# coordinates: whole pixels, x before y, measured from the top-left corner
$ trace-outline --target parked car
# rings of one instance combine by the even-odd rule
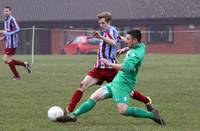
[[[66,42],[63,49],[61,53],[64,54],[77,55],[82,54],[86,54],[97,53],[98,47],[98,43],[99,45],[100,40],[94,37],[88,36],[78,36],[80,37],[75,37],[72,41],[68,42]]]

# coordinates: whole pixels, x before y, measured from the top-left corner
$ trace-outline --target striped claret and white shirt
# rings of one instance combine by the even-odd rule
[[[17,48],[19,40],[18,38],[18,34],[16,34],[20,31],[19,24],[18,26],[16,19],[12,16],[8,16],[10,17],[5,17],[4,22],[4,30],[6,31],[5,35],[6,39],[6,48]]]
[[[119,46],[120,36],[117,30],[114,26],[109,26],[111,27],[107,30],[103,32],[103,36],[112,39],[116,42],[116,45],[114,46],[112,46],[104,41],[101,41],[99,44],[98,54],[97,57],[97,61],[95,65],[96,68],[110,68],[104,65],[106,64],[100,62],[101,59],[103,58],[107,59],[110,63],[117,63],[116,58],[115,60],[115,55],[117,51]]]

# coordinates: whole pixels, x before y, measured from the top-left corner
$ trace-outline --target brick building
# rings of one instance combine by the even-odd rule
[[[35,45],[35,54],[60,54],[63,46],[65,42],[70,40],[74,37],[80,35],[87,35],[87,32],[77,32],[65,31],[69,29],[78,30],[94,30],[98,29],[96,14],[102,11],[110,11],[113,15],[113,22],[112,24],[118,27],[120,31],[126,31],[135,27],[140,28],[143,32],[143,40],[147,45],[149,53],[200,53],[200,0],[124,0],[126,1],[118,0],[46,0],[24,0],[16,1],[0,0],[0,6],[1,10],[5,5],[11,6],[13,14],[19,22],[20,28],[30,28],[34,25],[36,28]],[[20,46],[17,53],[24,54],[29,54],[31,51],[30,45],[31,47],[32,29],[20,31]],[[1,43],[0,47],[1,51],[3,47]],[[0,21],[3,22],[3,17],[1,17]],[[1,23],[0,27],[3,28]]]

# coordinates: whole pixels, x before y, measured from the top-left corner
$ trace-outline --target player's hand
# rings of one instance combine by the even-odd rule
[[[122,54],[128,51],[130,49],[127,47],[120,49],[116,52],[116,57],[118,57]]]
[[[108,64],[110,64],[108,60],[104,58],[103,58],[99,61],[101,62],[108,66],[110,65]]]
[[[0,36],[0,41],[4,40],[5,37],[3,35],[1,38]]]
[[[97,38],[101,39],[102,38],[102,34],[101,36],[100,32],[96,31],[92,33],[94,34],[93,35]]]
[[[6,32],[7,31],[1,30],[0,29],[0,34],[5,34]]]
[[[118,57],[125,52],[124,51],[123,49],[119,49],[116,53],[116,57]]]

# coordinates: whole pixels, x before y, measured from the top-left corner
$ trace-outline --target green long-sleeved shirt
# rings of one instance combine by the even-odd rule
[[[137,81],[139,69],[140,68],[143,61],[146,50],[146,47],[144,43],[137,43],[136,45],[127,52],[126,56],[123,61],[122,65],[123,69],[123,71],[119,71],[117,75],[116,76],[113,81],[114,83],[118,83],[122,84],[126,86],[131,90],[133,90],[134,87],[138,80]]]

